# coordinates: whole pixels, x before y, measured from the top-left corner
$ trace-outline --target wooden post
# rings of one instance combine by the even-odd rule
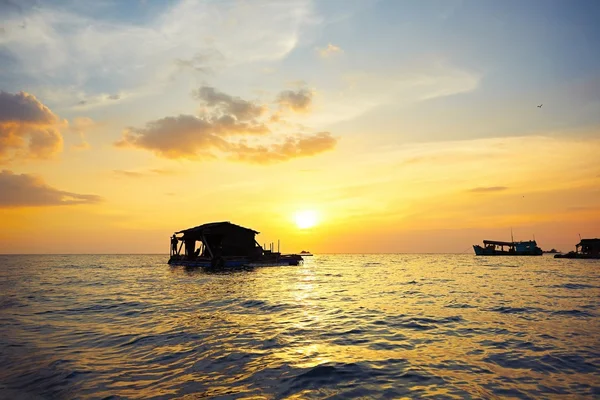
[[[213,252],[207,244],[207,242],[205,237],[203,234],[202,238],[202,242],[206,247],[212,259],[213,258],[214,258]]]

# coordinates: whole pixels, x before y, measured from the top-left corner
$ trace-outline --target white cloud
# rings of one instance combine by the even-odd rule
[[[7,15],[2,21],[4,32],[0,37],[0,50],[5,49],[20,67],[9,72],[23,79],[38,83],[38,87],[51,82],[71,92],[69,99],[72,104],[83,101],[114,95],[122,91],[136,91],[142,86],[163,84],[188,64],[195,70],[201,69],[199,54],[219,54],[221,64],[230,66],[260,61],[278,60],[288,54],[297,44],[300,31],[311,19],[312,8],[310,0],[297,0],[282,2],[211,2],[187,0],[176,3],[165,3],[171,7],[147,23],[137,25],[123,21],[98,19],[42,4],[36,9],[24,9],[22,14]]]
[[[406,67],[394,72],[382,71],[348,73],[342,76],[338,90],[319,90],[319,98],[314,100],[313,114],[307,119],[307,123],[314,125],[324,125],[353,119],[377,107],[387,105],[394,105],[401,107],[427,100],[469,92],[477,89],[481,79],[479,75],[449,65],[424,63],[425,64]]]

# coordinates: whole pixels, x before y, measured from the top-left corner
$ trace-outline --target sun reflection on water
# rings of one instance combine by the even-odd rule
[[[22,258],[0,271],[0,322],[4,327],[0,332],[0,378],[12,390],[55,397],[129,397],[230,396],[307,398],[328,395],[403,398],[435,396],[494,398],[510,394],[519,397],[549,397],[559,392],[576,397],[591,397],[600,372],[598,353],[600,271],[594,263],[557,264],[553,259],[482,260],[469,256],[388,255],[384,256],[339,255],[311,257],[300,267],[268,268],[217,274],[167,267],[161,257],[117,256],[54,258]]]

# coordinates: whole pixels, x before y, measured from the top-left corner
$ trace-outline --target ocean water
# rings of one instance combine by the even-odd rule
[[[164,255],[90,255],[0,256],[0,398],[12,399],[133,398],[423,398],[600,398],[600,260],[556,260],[548,255],[537,257],[476,257],[472,255],[397,255],[319,255],[307,258],[304,266],[264,268],[221,273],[167,266]]]

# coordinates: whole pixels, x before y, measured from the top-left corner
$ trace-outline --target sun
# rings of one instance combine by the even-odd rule
[[[307,229],[316,226],[318,222],[317,212],[310,210],[302,210],[304,211],[299,211],[295,213],[295,221],[298,228],[303,229]]]

